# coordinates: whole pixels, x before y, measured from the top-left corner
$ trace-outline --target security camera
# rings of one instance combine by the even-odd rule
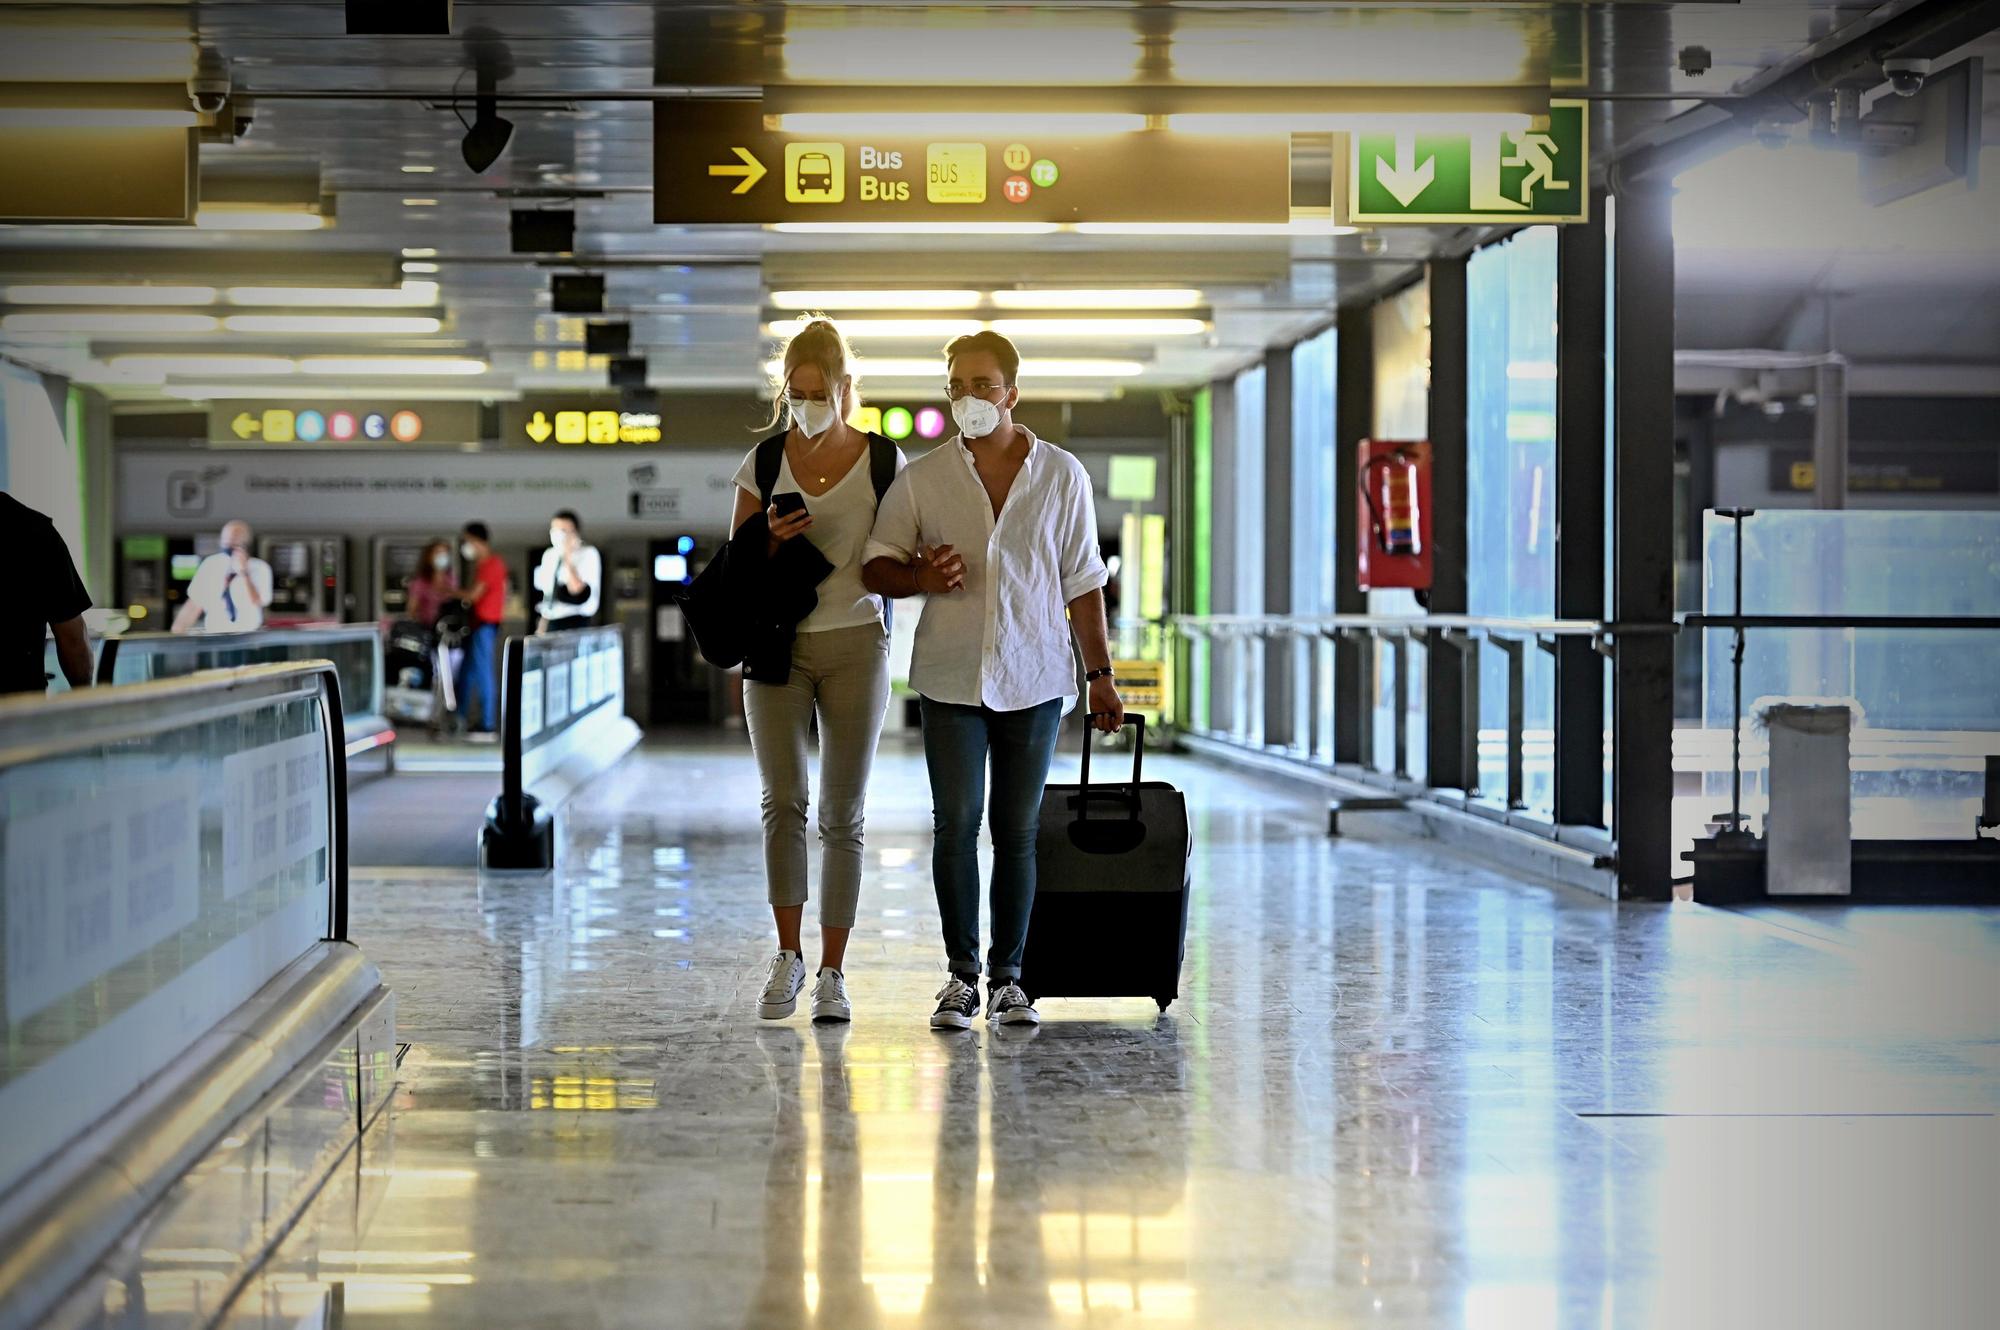
[[[1883,60],[1882,71],[1893,92],[1900,97],[1912,97],[1918,94],[1924,86],[1933,63],[1927,59],[1906,57]]]
[[[231,90],[231,79],[228,64],[220,54],[211,48],[201,48],[198,57],[195,72],[187,84],[190,101],[194,110],[205,115],[216,115],[222,111],[228,100]]]

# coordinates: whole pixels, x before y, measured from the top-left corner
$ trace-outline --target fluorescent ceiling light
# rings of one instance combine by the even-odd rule
[[[243,383],[193,380],[167,383],[158,390],[163,396],[194,401],[236,398],[269,398],[278,387],[267,380]],[[516,400],[520,394],[488,385],[470,386],[437,386],[427,383],[415,390],[426,401],[465,401]],[[379,401],[386,394],[382,382],[323,382],[316,379],[309,388],[314,401],[343,400]]]
[[[1307,218],[1281,223],[1114,222],[1074,223],[1073,228],[1077,233],[1099,235],[1248,237],[1259,236],[1338,236],[1358,233],[1359,228],[1337,224],[1327,219]]]
[[[973,290],[792,290],[776,291],[771,294],[771,303],[778,308],[806,311],[829,310],[955,310],[976,308],[980,301],[980,292]]]
[[[1001,309],[1135,309],[1158,310],[1195,308],[1204,303],[1204,294],[1201,290],[1183,288],[1161,289],[1068,289],[1045,288],[1025,290],[995,290],[989,296],[994,306]]]
[[[1238,136],[1283,133],[1413,133],[1447,135],[1471,134],[1483,131],[1527,131],[1535,118],[1526,112],[1465,112],[1355,113],[1305,112],[1181,113],[1166,116],[1166,127],[1176,133]]]
[[[488,362],[479,359],[440,357],[396,357],[311,356],[301,358],[298,363],[300,370],[308,375],[403,376],[459,376],[483,374],[490,368]]]
[[[407,274],[433,274],[439,272],[439,265],[433,262],[407,261],[402,264],[402,271]]]
[[[134,353],[111,357],[107,362],[110,368],[121,375],[161,377],[172,374],[257,375],[289,375],[296,370],[296,362],[288,357],[261,356],[244,354],[190,354]]]
[[[224,317],[223,329],[232,332],[283,334],[352,334],[415,335],[437,333],[442,326],[441,320],[432,316],[354,315],[307,314],[303,315],[270,315],[241,314]]]
[[[788,222],[772,224],[769,229],[779,233],[796,234],[924,235],[1042,235],[1059,231],[1062,225],[1052,222]]]
[[[979,331],[983,325],[977,319],[920,319],[861,318],[840,320],[838,327],[850,338],[886,338],[945,339]],[[767,322],[765,326],[766,335],[788,338],[800,331],[806,321],[802,318]]]
[[[1023,378],[1059,378],[1128,377],[1144,373],[1145,365],[1138,361],[1107,359],[1045,359],[1027,358],[1022,361],[1019,372]],[[947,368],[940,355],[926,358],[862,358],[858,367],[863,377],[870,379],[928,379],[943,383]],[[783,373],[783,359],[772,359],[764,364],[765,371],[775,379]]]
[[[1191,318],[1086,318],[1020,318],[995,320],[989,325],[993,330],[1011,338],[1163,337],[1196,335],[1209,331],[1209,325],[1203,320]]]
[[[437,169],[436,165],[410,163],[401,165],[400,169],[403,173],[414,174],[427,174],[434,173]]]
[[[13,313],[0,318],[0,331],[11,333],[121,333],[146,334],[215,332],[221,324],[213,316],[181,313],[79,312]]]
[[[3,292],[5,303],[20,305],[106,305],[131,306],[171,305],[200,305],[214,303],[218,290],[211,286],[97,285],[40,284],[7,286]]]
[[[410,259],[428,259],[436,257],[438,253],[437,249],[430,247],[406,247],[401,250],[401,256]]]
[[[782,133],[836,137],[912,134],[932,137],[954,135],[983,139],[996,137],[1063,136],[1071,137],[1125,133],[1146,129],[1147,119],[1143,114],[1115,112],[986,113],[950,113],[855,111],[851,112],[792,112],[766,118]]]
[[[438,283],[429,281],[405,281],[399,287],[382,288],[244,286],[227,288],[225,295],[230,304],[245,306],[305,306],[363,308],[418,308],[435,304],[439,290]]]
[[[406,197],[401,200],[402,206],[411,208],[438,207],[439,200],[432,197]]]
[[[315,212],[271,210],[203,208],[196,213],[195,224],[199,229],[262,231],[301,231],[323,229],[330,220]]]

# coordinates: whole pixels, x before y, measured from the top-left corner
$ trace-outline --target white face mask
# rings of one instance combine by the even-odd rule
[[[567,548],[568,540],[568,534],[565,530],[552,527],[549,533],[550,545],[557,549]]]
[[[462,557],[468,560],[476,559],[476,548],[468,542],[461,544],[460,549]]]
[[[790,404],[792,422],[804,436],[811,438],[824,434],[833,426],[837,418],[836,407],[830,402],[818,402],[794,398]]]
[[[449,553],[440,553],[433,558],[433,567],[439,570],[448,570],[451,565],[451,559]]]
[[[969,439],[982,438],[992,434],[1000,425],[1000,410],[994,403],[966,394],[952,403],[953,417],[963,436]]]

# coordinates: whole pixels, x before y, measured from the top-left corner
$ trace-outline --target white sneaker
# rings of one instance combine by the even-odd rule
[[[767,1020],[783,1019],[795,1011],[799,994],[804,985],[806,970],[802,955],[789,951],[780,951],[771,959],[767,981],[759,998],[758,1015]]]
[[[815,1021],[847,1022],[851,1020],[851,1007],[844,988],[844,978],[840,971],[823,967],[812,990],[811,1018]]]
[[[989,1022],[996,1025],[1035,1025],[1039,1023],[1039,1014],[1017,983],[1008,981],[990,989],[985,1015]]]

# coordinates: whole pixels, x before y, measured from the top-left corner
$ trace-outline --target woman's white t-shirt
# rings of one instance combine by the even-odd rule
[[[875,523],[877,503],[871,480],[871,448],[865,447],[846,474],[824,494],[814,496],[798,485],[787,455],[781,464],[773,495],[796,491],[802,494],[814,522],[803,534],[835,568],[818,586],[818,607],[797,625],[796,632],[809,633],[883,623],[882,598],[866,591],[861,582],[862,553]],[[756,451],[753,447],[734,477],[736,485],[755,499],[760,498],[756,474]],[[896,449],[896,469],[900,472],[908,462],[900,449]]]

